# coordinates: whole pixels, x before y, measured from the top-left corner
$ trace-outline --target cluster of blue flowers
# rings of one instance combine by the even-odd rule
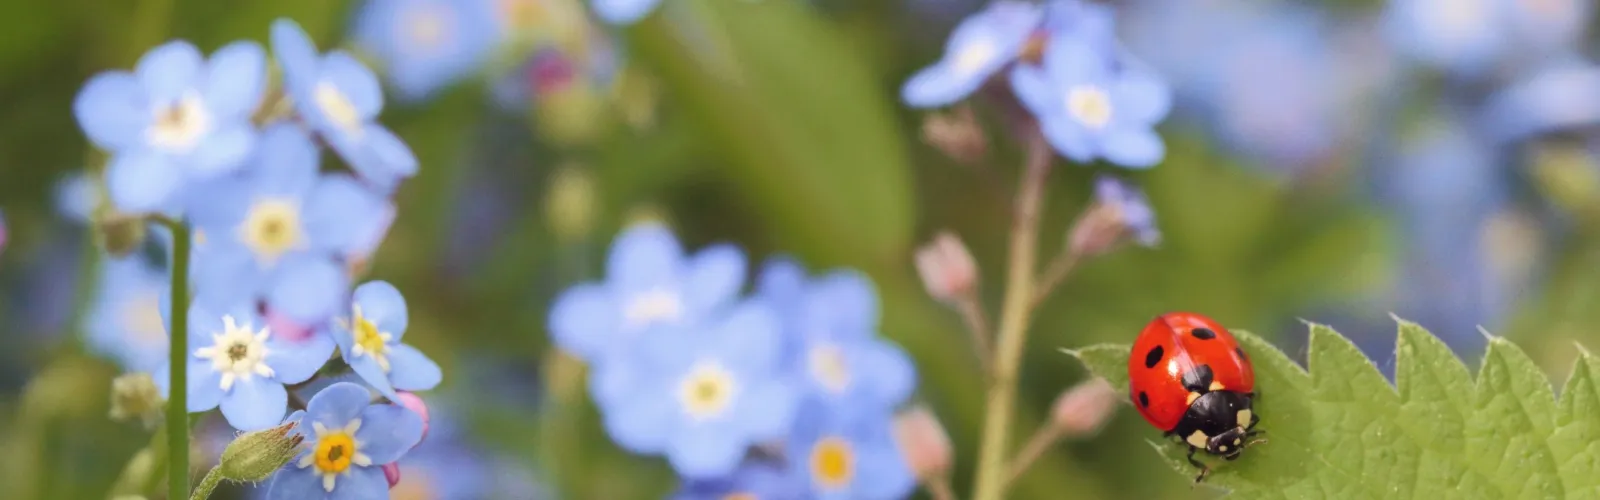
[[[736,247],[721,243],[687,254],[667,227],[645,223],[625,230],[611,245],[604,281],[578,284],[558,297],[549,316],[549,331],[558,347],[590,366],[590,393],[602,410],[607,433],[621,447],[636,454],[664,456],[685,481],[683,494],[690,498],[719,498],[744,492],[760,498],[901,498],[909,495],[916,483],[891,434],[892,413],[909,399],[916,386],[914,365],[903,351],[878,336],[879,312],[875,287],[859,272],[837,271],[813,278],[790,259],[776,258],[763,266],[753,298],[739,297],[747,275],[745,255]]]
[[[912,107],[927,108],[951,105],[974,93],[1002,71],[1006,71],[1012,92],[1035,117],[1044,136],[1057,151],[1078,164],[1102,159],[1129,168],[1148,168],[1162,161],[1166,147],[1153,127],[1165,118],[1171,107],[1171,91],[1147,64],[1131,56],[1115,38],[1113,11],[1107,6],[1075,0],[1054,0],[1044,6],[1015,0],[997,0],[959,24],[948,39],[943,59],[912,76],[902,88],[902,99]]]
[[[218,408],[232,427],[249,432],[296,420],[306,443],[300,458],[276,474],[269,498],[385,498],[390,485],[380,467],[394,462],[421,440],[425,423],[415,412],[397,404],[373,403],[373,393],[360,384],[341,382],[318,391],[303,408],[285,419],[293,395],[336,358],[385,399],[399,401],[402,391],[430,390],[441,382],[441,369],[421,352],[400,342],[409,323],[406,303],[398,289],[378,280],[352,287],[352,279],[382,241],[396,212],[390,197],[402,180],[416,174],[419,162],[401,139],[377,122],[384,98],[374,73],[345,51],[320,52],[301,27],[285,18],[271,25],[271,47],[283,77],[270,82],[265,51],[253,41],[235,42],[206,57],[190,42],[172,41],[144,54],[133,71],[110,71],[94,76],[79,93],[73,109],[88,138],[111,156],[103,180],[111,209],[125,218],[153,214],[185,221],[194,239],[192,285],[197,292],[183,318],[168,318],[169,282],[137,255],[107,261],[104,286],[90,321],[92,345],[118,359],[128,370],[151,372],[163,395],[169,394],[168,326],[174,321],[188,322],[187,411],[206,412]],[[319,145],[327,145],[347,168],[323,168]],[[157,245],[170,254],[170,234]]]

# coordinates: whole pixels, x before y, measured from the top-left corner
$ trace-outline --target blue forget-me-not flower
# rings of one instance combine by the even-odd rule
[[[983,10],[962,21],[951,33],[941,60],[911,76],[901,89],[902,100],[911,107],[930,108],[953,104],[974,92],[995,73],[1018,58],[1029,40],[1044,19],[1044,9],[1031,3],[1012,0],[996,0]]]
[[[323,56],[300,26],[287,18],[273,22],[271,30],[272,48],[282,68],[285,88],[303,119],[364,179],[381,190],[390,191],[403,179],[415,175],[419,166],[415,155],[401,139],[375,120],[384,105],[381,86],[372,71],[348,53],[337,49]]]
[[[887,413],[909,398],[916,385],[915,369],[910,359],[901,349],[878,336],[879,310],[878,297],[872,283],[862,274],[851,271],[834,271],[811,280],[798,281],[793,278],[804,273],[798,264],[786,257],[770,260],[763,268],[758,290],[759,297],[779,312],[787,343],[785,366],[795,374],[811,398],[819,399],[833,412]]]
[[[1483,112],[1487,132],[1493,135],[1495,139],[1506,142],[1516,142],[1547,133],[1600,124],[1600,94],[1594,91],[1600,87],[1600,68],[1585,59],[1575,58],[1554,60],[1520,80],[1500,90],[1488,99]]]
[[[440,383],[442,376],[440,367],[414,347],[400,343],[408,325],[408,311],[404,297],[393,285],[383,281],[374,281],[363,284],[355,289],[348,316],[335,319],[332,323],[332,336],[338,344],[344,359],[361,378],[387,396],[393,398],[396,390],[416,391],[432,389]]]
[[[93,351],[117,361],[128,371],[152,372],[166,362],[169,348],[166,324],[163,318],[163,302],[167,300],[169,281],[164,271],[146,262],[141,254],[118,258],[107,258],[102,261],[99,280],[86,323],[86,343]]]
[[[312,397],[304,411],[297,412],[287,420],[299,420],[299,425],[294,432],[304,436],[302,453],[274,475],[266,497],[271,500],[364,500],[389,497],[389,485],[380,466],[400,459],[422,439],[423,425],[420,416],[398,405],[372,404],[368,390],[355,383],[341,382],[329,386]]]
[[[591,0],[592,7],[598,17],[604,22],[615,25],[630,25],[644,18],[656,9],[661,0]]]
[[[1155,213],[1142,190],[1117,178],[1108,176],[1100,176],[1095,179],[1094,196],[1096,204],[1107,207],[1114,212],[1124,231],[1135,242],[1144,246],[1154,246],[1160,242],[1161,234],[1156,224]]]
[[[805,498],[820,500],[891,500],[908,497],[916,486],[916,480],[899,449],[892,432],[892,421],[888,415],[870,415],[837,413],[816,405],[808,405],[802,408],[785,448],[790,465],[804,481]]]
[[[1502,20],[1508,0],[1396,0],[1389,3],[1384,15],[1385,34],[1392,44],[1409,56],[1428,65],[1470,76],[1480,74],[1495,65],[1503,54],[1511,38],[1506,25]]]
[[[718,500],[741,499],[777,500],[801,500],[806,497],[801,494],[802,483],[797,475],[778,465],[764,461],[749,460],[729,475],[709,480],[687,480],[670,500]]]
[[[1125,167],[1144,168],[1155,165],[1164,158],[1165,147],[1153,127],[1168,114],[1171,104],[1170,89],[1145,66],[1124,58],[1116,60],[1083,37],[1057,35],[1050,38],[1044,53],[1042,67],[1023,64],[1012,70],[1011,85],[1021,101],[1038,119],[1042,133],[1056,150],[1075,162],[1086,163],[1102,158]]]
[[[108,71],[91,78],[78,94],[72,107],[78,122],[93,145],[112,153],[105,175],[111,201],[121,211],[133,213],[167,211],[190,179],[212,177],[236,169],[250,153],[256,136],[251,117],[262,98],[266,56],[257,44],[242,41],[222,47],[208,61],[195,46],[181,39],[151,49],[139,60],[134,71]]]
[[[496,20],[495,2],[488,1],[424,0],[369,0],[359,16],[356,26],[356,38],[363,47],[377,55],[384,63],[384,70],[402,99],[415,100],[426,98],[440,88],[453,83],[477,70],[485,61],[499,39],[500,23]]]
[[[629,370],[601,369],[596,375],[600,386],[614,387],[608,400],[600,400],[608,433],[621,447],[638,454],[664,454],[678,474],[690,478],[712,478],[734,472],[752,445],[782,438],[790,428],[799,397],[781,370],[782,343],[778,323],[765,305],[752,301],[733,308],[729,313],[686,327],[655,329],[636,341],[641,345],[624,361],[638,366]]]
[[[325,336],[314,336],[292,342],[274,334],[252,302],[244,302],[223,308],[216,308],[197,302],[188,309],[188,412],[204,412],[219,406],[230,425],[241,430],[256,430],[274,426],[282,421],[287,407],[288,395],[284,385],[303,382],[315,374],[333,353],[334,343]],[[164,362],[153,375],[163,394],[168,394],[169,372]]]
[[[199,299],[229,303],[263,297],[273,310],[304,324],[314,324],[335,314],[349,288],[347,271],[340,260],[369,247],[386,231],[393,206],[346,174],[318,174],[318,150],[308,135],[294,124],[282,123],[263,131],[262,144],[243,175],[218,180],[191,196],[191,217],[200,235],[197,242],[194,277],[202,294]]]

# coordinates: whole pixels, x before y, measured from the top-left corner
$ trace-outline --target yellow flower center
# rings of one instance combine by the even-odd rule
[[[625,324],[636,328],[658,323],[664,323],[674,321],[681,317],[683,306],[680,296],[672,291],[663,289],[655,289],[635,295],[627,304],[623,312]]]
[[[363,131],[361,116],[358,111],[348,97],[336,86],[328,82],[319,82],[314,90],[314,99],[316,104],[333,124],[347,133],[358,135]]]
[[[250,209],[240,227],[240,238],[255,255],[262,266],[269,266],[285,253],[304,245],[305,240],[301,225],[299,207],[290,200],[268,199],[256,202]]]
[[[354,438],[341,432],[320,438],[315,451],[315,464],[319,470],[338,473],[348,469],[354,452]]]
[[[500,0],[499,5],[502,19],[513,29],[523,29],[537,26],[547,17],[546,8],[541,0]]]
[[[416,49],[431,49],[439,46],[452,34],[450,22],[455,13],[448,8],[441,5],[424,5],[414,7],[406,13],[404,25],[407,38]]]
[[[835,489],[848,485],[853,478],[855,461],[853,450],[849,442],[841,438],[835,437],[827,437],[817,442],[812,449],[809,462],[814,482],[827,489]]]
[[[956,72],[963,75],[970,75],[975,73],[990,62],[997,54],[997,49],[991,41],[985,39],[967,45],[959,49],[955,55],[953,61]]]
[[[362,423],[360,419],[352,419],[344,428],[328,428],[320,422],[312,422],[314,439],[308,443],[312,450],[300,458],[296,465],[300,469],[315,467],[314,473],[322,477],[323,489],[328,492],[332,492],[340,475],[348,476],[351,466],[363,467],[372,466],[372,459],[360,451],[363,443],[354,437]]]
[[[187,152],[197,145],[199,141],[210,128],[210,117],[199,95],[194,92],[187,92],[177,100],[164,107],[154,110],[153,122],[147,131],[147,141],[156,146],[173,152]]]
[[[690,370],[680,383],[679,395],[681,404],[685,412],[694,420],[703,420],[718,417],[730,406],[737,386],[732,374],[715,362],[703,362]]]
[[[849,386],[852,379],[846,356],[842,350],[836,346],[830,345],[822,345],[811,348],[807,356],[807,363],[811,376],[827,390],[833,393],[843,393]]]
[[[1092,85],[1080,85],[1069,90],[1066,99],[1066,106],[1071,116],[1084,125],[1092,129],[1099,129],[1108,124],[1112,116],[1113,110],[1109,96],[1103,89]]]
[[[353,337],[354,343],[351,354],[355,356],[371,356],[384,372],[390,371],[390,364],[387,358],[387,343],[393,340],[393,334],[380,331],[375,323],[365,316],[359,305],[352,308],[352,317],[348,325]]]

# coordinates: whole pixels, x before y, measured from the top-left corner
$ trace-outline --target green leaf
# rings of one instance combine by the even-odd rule
[[[1257,398],[1254,403],[1266,441],[1249,448],[1236,462],[1200,458],[1214,469],[1205,484],[1255,498],[1592,498],[1600,493],[1600,390],[1594,379],[1600,364],[1586,350],[1581,353],[1559,402],[1543,372],[1514,343],[1492,336],[1476,381],[1444,343],[1416,324],[1399,319],[1395,386],[1391,386],[1377,369],[1352,343],[1327,326],[1311,325],[1308,354],[1309,373],[1268,342],[1246,331],[1233,332],[1255,366]],[[1078,358],[1090,371],[1126,389],[1129,346],[1104,344],[1065,352]],[[1191,476],[1197,471],[1185,461],[1188,447],[1172,438],[1161,440],[1153,430],[1151,443],[1176,471]]]

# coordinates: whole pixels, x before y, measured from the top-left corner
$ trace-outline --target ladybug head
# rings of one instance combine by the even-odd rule
[[[1228,460],[1236,459],[1244,448],[1253,443],[1249,442],[1249,432],[1243,427],[1235,427],[1208,439],[1206,448],[1209,453],[1222,456]]]

